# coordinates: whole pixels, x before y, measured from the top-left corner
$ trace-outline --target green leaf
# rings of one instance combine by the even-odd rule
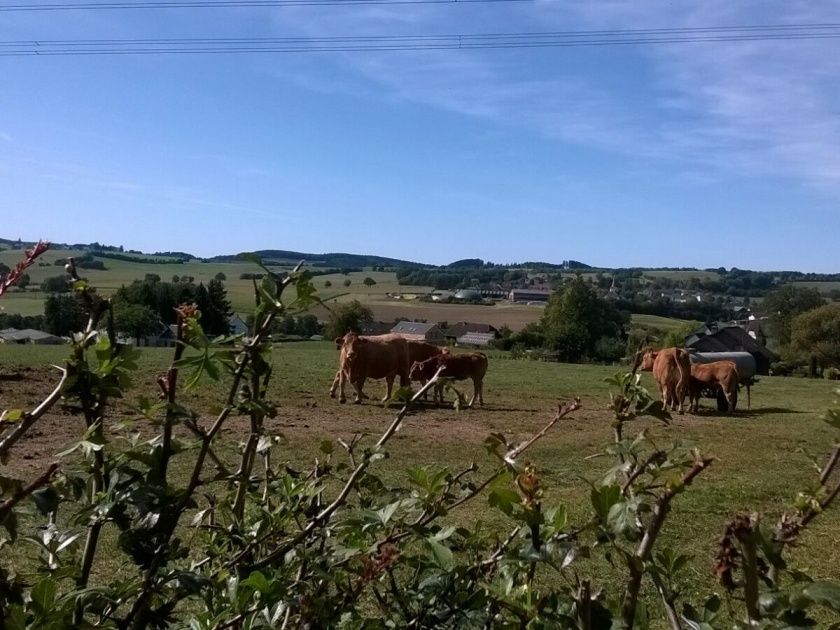
[[[0,423],[5,422],[10,423],[14,423],[19,422],[22,418],[24,414],[23,409],[8,409],[3,412],[0,416]]]
[[[449,548],[433,539],[426,539],[430,549],[430,557],[435,564],[442,569],[449,570],[453,564],[453,553]]]
[[[399,507],[402,501],[397,501],[380,509],[376,512],[379,518],[383,525],[387,524],[388,522]]]
[[[840,584],[824,581],[817,581],[809,584],[803,588],[802,593],[813,602],[830,608],[835,611],[840,612]]]
[[[260,593],[264,593],[268,591],[270,587],[269,581],[267,579],[260,571],[256,571],[250,574],[247,579],[243,580],[240,584],[243,586],[248,586]]]
[[[51,486],[50,486],[32,493],[31,497],[36,505],[37,509],[44,515],[48,515],[57,508],[59,500],[59,493]]]
[[[26,630],[26,615],[21,605],[17,604],[13,604],[7,609],[4,621],[4,626],[6,630]]]
[[[491,507],[495,507],[499,509],[507,515],[511,515],[513,511],[514,506],[520,504],[520,497],[517,492],[501,484],[495,484],[489,493],[488,498],[488,502]]]
[[[619,501],[621,494],[620,487],[616,484],[610,484],[599,487],[593,487],[590,494],[591,502],[598,518],[601,522],[606,524],[609,518],[610,508]]]
[[[55,601],[56,589],[56,584],[52,578],[47,578],[42,580],[32,588],[31,593],[32,604],[38,614],[47,614],[52,608]]]
[[[619,501],[611,505],[608,511],[607,522],[613,533],[618,536],[625,536],[631,540],[637,540],[642,529],[637,515],[639,504],[639,498],[634,498],[623,501]]]

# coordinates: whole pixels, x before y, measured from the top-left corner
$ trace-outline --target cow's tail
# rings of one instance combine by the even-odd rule
[[[677,386],[677,401],[679,409],[682,410],[683,401],[689,390],[691,377],[690,361],[686,354],[685,361],[681,360],[679,353],[677,356],[677,367],[679,374],[679,378]]]

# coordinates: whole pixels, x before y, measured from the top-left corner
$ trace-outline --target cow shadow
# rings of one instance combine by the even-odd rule
[[[801,410],[777,407],[762,407],[760,408],[751,408],[737,409],[735,413],[737,415],[749,417],[776,414],[803,414],[807,412]]]
[[[807,412],[799,410],[777,407],[745,408],[737,408],[734,413],[722,411],[712,408],[701,408],[696,412],[688,412],[684,415],[688,417],[692,416],[730,418],[736,419],[739,418],[760,417],[766,415],[791,414],[802,414]]]

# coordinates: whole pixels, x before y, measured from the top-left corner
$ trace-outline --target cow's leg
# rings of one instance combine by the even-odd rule
[[[476,382],[474,378],[473,381],[473,394],[467,406],[470,410],[473,406],[478,394],[478,387]]]
[[[392,391],[395,378],[395,375],[389,375],[386,379],[386,396],[382,400],[382,402],[386,402],[390,400],[392,395]]]
[[[354,382],[352,384],[355,390],[354,395],[354,404],[361,404],[364,395],[362,391],[365,381],[365,377],[360,377]]]
[[[479,379],[474,382],[476,390],[478,397],[479,404],[482,408],[484,404],[483,397],[483,379]]]
[[[335,398],[335,393],[338,386],[340,382],[341,376],[341,369],[336,374],[333,382],[330,388],[329,393],[331,398]]]
[[[346,403],[345,389],[348,377],[347,373],[343,370],[339,370],[339,402],[343,404]]]
[[[439,407],[444,402],[443,398],[444,386],[440,383],[436,383],[434,386],[433,397],[433,401],[436,407]]]

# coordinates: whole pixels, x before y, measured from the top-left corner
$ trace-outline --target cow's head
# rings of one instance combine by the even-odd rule
[[[642,371],[652,371],[655,360],[658,354],[658,352],[654,350],[649,348],[649,349],[642,351],[639,367]]]
[[[434,374],[437,369],[437,357],[432,357],[423,361],[415,361],[412,365],[410,369],[409,375],[411,379],[416,380],[430,379]]]
[[[347,362],[348,367],[353,363],[364,346],[368,343],[368,339],[364,338],[353,332],[348,332],[342,339],[342,344],[341,346],[343,359]]]

